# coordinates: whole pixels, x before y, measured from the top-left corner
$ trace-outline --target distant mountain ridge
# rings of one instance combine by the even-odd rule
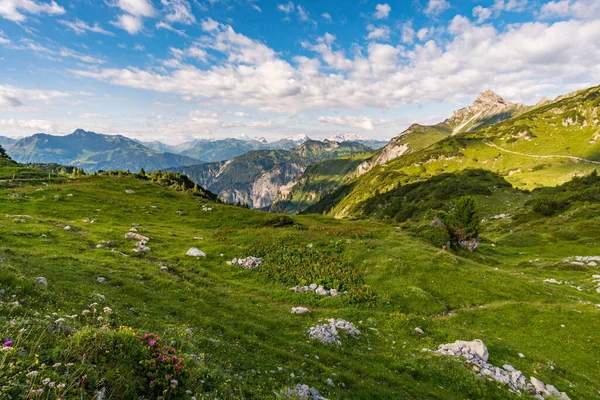
[[[63,136],[57,136],[40,133],[18,140],[8,150],[9,155],[16,161],[20,163],[55,163],[83,168],[87,172],[92,172],[100,170],[121,169],[135,171],[143,168],[150,171],[185,165],[197,164],[202,161],[190,157],[153,150],[133,140],[120,135],[105,135],[78,129],[71,134]]]
[[[254,150],[224,162],[207,163],[195,166],[176,167],[169,170],[187,175],[195,182],[213,192],[218,194],[222,200],[231,203],[241,203],[257,209],[268,209],[286,185],[303,172],[308,166],[317,162],[359,152],[370,151],[368,147],[356,142],[344,142],[340,143],[328,140],[322,141],[309,140],[290,150]]]

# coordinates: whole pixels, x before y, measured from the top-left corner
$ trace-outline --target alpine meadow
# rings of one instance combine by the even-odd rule
[[[63,400],[403,399],[410,400],[600,399],[600,3],[596,0],[417,0],[413,2],[225,0],[113,0],[102,2],[70,2],[63,0],[0,0],[0,399]]]

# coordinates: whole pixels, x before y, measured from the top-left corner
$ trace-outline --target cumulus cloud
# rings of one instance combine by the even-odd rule
[[[402,23],[401,29],[401,33],[402,41],[407,44],[411,44],[414,42],[415,32],[413,28],[413,24],[412,21],[410,21],[403,24]]]
[[[173,94],[206,102],[261,110],[269,112],[294,114],[307,109],[355,109],[363,107],[388,108],[416,102],[457,102],[457,93],[469,98],[489,87],[515,101],[527,99],[544,90],[574,85],[584,86],[600,79],[600,72],[597,67],[600,62],[600,21],[563,21],[551,23],[534,22],[512,25],[500,30],[491,25],[476,25],[463,16],[457,16],[447,28],[452,37],[439,43],[433,40],[418,44],[409,50],[376,42],[350,56],[336,47],[335,37],[328,33],[313,43],[303,42],[303,48],[314,56],[303,55],[288,61],[263,43],[235,31],[231,26],[214,22],[207,24],[206,35],[194,44],[200,49],[220,53],[221,63],[202,69],[183,64],[166,74],[151,68],[92,68],[73,71],[77,76],[95,79],[112,84]]]
[[[472,11],[473,15],[476,19],[477,23],[482,23],[486,21],[491,18],[498,18],[502,12],[506,11],[509,12],[521,12],[525,10],[528,4],[528,0],[495,0],[492,6],[487,8],[482,6],[478,6],[474,7]]]
[[[384,19],[388,18],[391,11],[391,7],[389,4],[385,3],[386,4],[377,4],[376,6],[376,10],[373,15],[375,19]]]
[[[122,14],[118,16],[116,21],[109,22],[116,27],[120,28],[124,30],[133,35],[137,34],[141,30],[143,29],[143,23],[140,17],[129,14]]]
[[[0,17],[16,22],[24,22],[27,18],[25,14],[42,15],[61,15],[66,12],[64,8],[59,5],[53,0],[50,2],[40,2],[33,0],[3,0],[0,3]]]
[[[143,17],[152,17],[156,15],[156,11],[152,4],[147,0],[118,0],[113,3],[108,3],[112,6],[120,8],[124,13],[118,16],[116,21],[111,21],[111,24],[126,31],[131,34],[134,35],[143,29]]]
[[[326,20],[331,23],[332,22],[332,18],[330,14],[327,12],[324,13],[320,16]]]
[[[190,3],[186,0],[161,0],[161,4],[163,5],[165,10],[167,14],[165,18],[169,23],[179,23],[188,25],[197,22],[192,12]]]
[[[374,121],[370,118],[365,116],[320,116],[315,119],[323,123],[340,126],[348,127],[357,128],[365,130],[375,130],[375,125]]]
[[[569,17],[573,17],[579,19],[587,19],[600,18],[600,3],[596,0],[560,0],[558,1],[552,1],[543,5],[542,6],[539,12],[539,17],[543,19],[549,19]]]
[[[101,27],[99,23],[97,22],[91,25],[81,20],[77,19],[75,21],[59,20],[58,22],[72,30],[77,34],[81,35],[90,32],[99,33],[105,35],[110,35],[115,36],[112,32],[107,31]]]
[[[233,116],[240,118],[249,118],[250,116],[250,114],[246,112],[240,111],[228,111],[227,114]]]
[[[450,3],[446,0],[429,0],[428,4],[424,11],[426,15],[431,16],[435,16],[439,15],[445,11],[450,8]]]
[[[368,34],[366,38],[368,40],[382,40],[386,41],[389,40],[390,35],[391,31],[389,27],[385,26],[375,26],[371,24],[370,23],[367,27]]]
[[[114,3],[112,5],[119,8],[125,12],[131,15],[141,17],[152,17],[156,15],[156,11],[151,2],[147,0],[118,0]]]

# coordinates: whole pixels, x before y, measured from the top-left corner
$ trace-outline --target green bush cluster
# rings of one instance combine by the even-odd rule
[[[264,221],[264,226],[267,227],[275,227],[273,228],[284,227],[292,226],[296,223],[295,222],[292,218],[288,216],[283,215],[281,216],[277,216],[270,219],[265,222]]]
[[[528,203],[532,208],[535,213],[545,216],[551,216],[558,212],[565,210],[574,202],[578,201],[587,202],[600,202],[600,178],[596,170],[586,176],[573,178],[571,181],[559,186],[550,188],[540,188],[533,191],[533,194],[537,196]]]
[[[364,283],[364,270],[350,264],[347,260],[343,259],[343,246],[340,242],[334,241],[322,246],[296,246],[287,244],[285,239],[279,243],[266,245],[260,242],[255,243],[252,253],[265,259],[265,263],[260,267],[260,271],[273,281],[280,282],[290,286],[302,286],[314,283],[321,285],[328,289],[335,289],[341,292],[348,291],[353,302],[360,300],[368,300],[376,298],[371,289],[367,288]]]

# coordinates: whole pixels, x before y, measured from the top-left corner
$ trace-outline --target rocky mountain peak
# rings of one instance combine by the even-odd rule
[[[503,105],[507,107],[515,105],[512,103],[507,101],[490,89],[479,94],[477,98],[471,107],[481,107],[485,108],[494,107],[499,105]]]

